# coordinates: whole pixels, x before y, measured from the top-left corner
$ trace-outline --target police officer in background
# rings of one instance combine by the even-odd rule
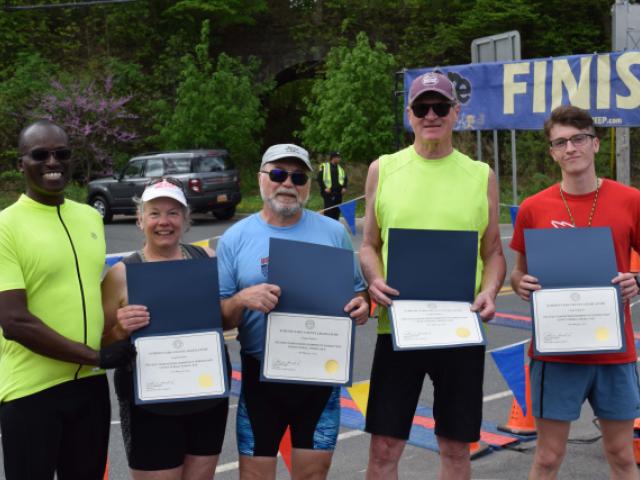
[[[317,178],[322,196],[324,200],[325,215],[337,220],[341,217],[339,208],[330,208],[342,203],[342,197],[347,188],[348,180],[345,170],[340,164],[341,156],[339,152],[331,152],[329,161],[321,164]]]

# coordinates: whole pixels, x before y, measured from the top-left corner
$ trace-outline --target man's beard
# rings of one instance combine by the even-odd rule
[[[306,204],[310,196],[308,195],[302,200],[300,200],[300,196],[298,192],[295,188],[278,187],[269,198],[263,190],[262,185],[260,185],[260,191],[263,202],[267,203],[272,211],[282,218],[286,219],[295,216]],[[284,204],[278,201],[276,197],[280,193],[285,193],[293,195],[296,197],[296,203],[292,204]]]

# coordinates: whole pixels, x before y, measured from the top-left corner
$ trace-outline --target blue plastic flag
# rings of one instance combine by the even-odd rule
[[[116,255],[112,256],[107,256],[105,262],[110,268],[124,257],[119,255]]]
[[[515,227],[516,219],[518,212],[519,207],[517,206],[511,206],[509,207],[512,224],[512,226]]]
[[[357,234],[356,233],[355,216],[355,212],[356,200],[351,201],[346,203],[340,206],[340,209],[342,214],[350,228],[353,235]]]
[[[498,368],[510,389],[513,393],[525,416],[527,415],[526,404],[526,387],[524,363],[525,352],[524,351],[527,340],[492,351],[491,354]]]

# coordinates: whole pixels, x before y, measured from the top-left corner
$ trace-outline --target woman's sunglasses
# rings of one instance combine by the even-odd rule
[[[299,186],[305,185],[308,181],[309,178],[307,174],[303,172],[291,172],[283,169],[275,168],[269,171],[259,171],[262,173],[268,174],[270,180],[277,183],[281,183],[285,182],[288,177],[291,177],[291,180],[294,185]]]
[[[151,179],[147,184],[147,186],[150,186],[165,181],[174,185],[182,189],[183,185],[181,181],[175,178],[171,177],[158,177]]]

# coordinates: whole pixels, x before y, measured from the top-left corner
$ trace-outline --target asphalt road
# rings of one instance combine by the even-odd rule
[[[560,473],[560,479],[599,479],[608,477],[608,471],[602,450],[601,441],[591,441],[599,438],[599,432],[593,421],[593,414],[589,406],[584,406],[580,419],[572,427],[567,455]],[[522,442],[512,449],[502,449],[472,460],[472,475],[473,479],[525,479],[530,465],[535,441]],[[359,430],[342,427],[330,474],[331,479],[363,479],[368,456],[369,435]],[[506,316],[529,316],[529,306],[505,287],[498,298],[498,312],[502,318],[490,322],[487,330],[488,350],[527,339],[530,335],[523,322],[514,322],[509,327],[503,323]],[[484,383],[484,420],[493,424],[503,424],[508,418],[513,398],[491,358],[487,358]],[[437,479],[438,454],[428,449],[407,445],[400,466],[400,479]],[[117,217],[113,224],[106,226],[107,248],[108,253],[126,252],[139,248],[142,243],[142,236],[132,217]],[[368,324],[357,329],[354,366],[354,383],[368,381],[375,340],[376,320],[372,319]],[[238,478],[237,455],[235,444],[235,411],[238,397],[231,396],[231,408],[223,450],[220,458],[216,479]],[[109,459],[110,479],[128,479],[120,429],[117,402],[112,392],[113,408]],[[185,241],[190,242],[208,239],[214,248],[217,239],[239,216],[231,221],[218,221],[204,215],[196,216],[193,226],[185,235]],[[513,263],[513,256],[507,245],[512,231],[511,225],[502,225],[501,232],[509,269]],[[239,365],[239,345],[232,335],[227,335],[227,342],[233,365]],[[426,380],[419,404],[430,408],[433,399],[431,383]],[[278,478],[289,478],[284,462],[279,461]],[[361,240],[361,224],[354,240],[354,248],[358,250]],[[634,318],[639,313],[634,307]],[[4,476],[0,465],[0,477]],[[638,330],[638,320],[634,324]]]

